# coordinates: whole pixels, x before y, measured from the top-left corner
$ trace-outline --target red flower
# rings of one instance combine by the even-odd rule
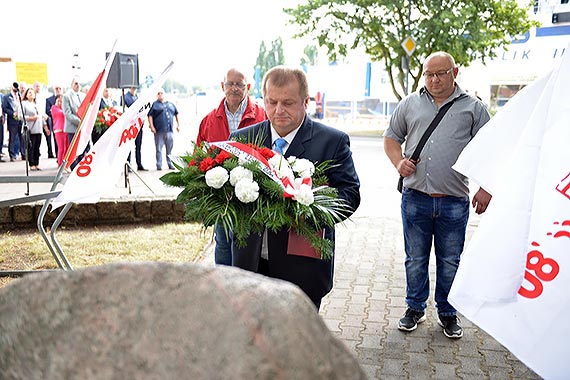
[[[112,126],[115,121],[120,117],[122,113],[112,106],[108,108],[104,108],[99,110],[95,121],[95,129],[102,133],[107,129]]]
[[[220,165],[223,164],[224,161],[232,157],[231,156],[227,151],[221,150],[217,156],[215,158],[215,162]]]
[[[188,163],[188,167],[192,166],[196,166],[196,163],[194,158]]]
[[[204,173],[206,172],[215,166],[216,166],[216,164],[215,160],[210,157],[206,157],[200,162],[199,166],[199,170]]]
[[[272,158],[275,154],[276,153],[272,150],[268,148],[264,147],[260,147],[256,149],[258,150],[258,151],[265,159],[269,159]]]

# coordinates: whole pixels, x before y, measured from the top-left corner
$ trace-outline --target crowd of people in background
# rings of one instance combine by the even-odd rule
[[[2,109],[0,116],[0,161],[28,161],[31,171],[41,170],[40,164],[41,146],[45,146],[47,158],[57,160],[57,167],[61,166],[81,121],[78,111],[90,87],[86,85],[82,86],[77,78],[73,78],[68,89],[57,83],[48,88],[39,81],[30,86],[25,82],[14,82],[9,92],[0,93],[0,102]],[[156,98],[149,113],[146,125],[154,135],[156,150],[155,158],[157,170],[162,170],[162,156],[165,147],[166,151],[168,169],[174,168],[168,155],[172,153],[173,141],[173,131],[179,131],[178,111],[175,104],[167,100],[162,88]],[[115,108],[121,113],[138,99],[137,86],[122,90],[103,88],[99,109]],[[135,140],[136,171],[146,171],[143,164],[142,147],[142,137],[144,132],[142,127]],[[78,164],[90,148],[89,146],[80,153],[71,164],[68,172]],[[96,143],[104,133],[94,128],[91,137],[92,145]]]

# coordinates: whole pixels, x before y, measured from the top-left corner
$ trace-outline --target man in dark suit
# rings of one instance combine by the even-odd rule
[[[329,186],[337,189],[339,198],[344,199],[351,209],[351,215],[358,207],[360,202],[359,181],[352,158],[349,137],[345,133],[310,119],[306,113],[309,97],[307,78],[303,70],[278,66],[268,71],[263,80],[263,90],[266,113],[269,120],[236,131],[229,137],[233,139],[245,137],[252,142],[261,136],[264,146],[276,149],[275,140],[284,139],[285,144],[282,150],[285,157],[292,156],[307,159],[315,163],[331,160],[334,166],[327,171]],[[249,237],[245,248],[238,248],[233,242],[232,247],[232,265],[238,267],[288,281],[299,286],[309,297],[318,309],[322,299],[333,287],[334,255],[329,261],[288,253],[288,229],[283,229],[277,232],[266,231],[266,238],[262,235],[254,234]],[[334,242],[334,228],[325,228],[325,237]]]
[[[10,161],[15,161],[20,153],[22,153],[22,159],[25,159],[26,151],[22,134],[22,123],[21,118],[18,117],[18,107],[20,106],[18,94],[18,89],[13,86],[9,94],[2,96],[2,111],[6,121],[9,138],[9,142],[8,149]]]

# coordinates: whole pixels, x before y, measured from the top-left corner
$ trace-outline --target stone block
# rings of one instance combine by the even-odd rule
[[[31,274],[0,289],[0,371],[4,379],[49,379],[60,378],[102,380],[113,379],[290,379],[303,380],[366,379],[366,375],[353,355],[343,343],[332,335],[310,301],[299,288],[287,282],[269,278],[236,268],[206,266],[197,264],[123,263],[90,268],[74,271]]]

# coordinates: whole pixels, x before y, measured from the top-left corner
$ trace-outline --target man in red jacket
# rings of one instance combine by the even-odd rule
[[[209,142],[224,141],[228,140],[230,133],[247,126],[252,125],[265,120],[267,117],[264,109],[261,105],[250,99],[248,95],[251,85],[247,80],[245,75],[239,70],[235,68],[230,68],[221,83],[221,87],[225,94],[219,106],[206,115],[201,122],[196,142],[198,144],[204,141]],[[227,236],[228,232],[220,224],[216,224],[215,229],[215,263],[223,265],[231,265],[231,244]]]

